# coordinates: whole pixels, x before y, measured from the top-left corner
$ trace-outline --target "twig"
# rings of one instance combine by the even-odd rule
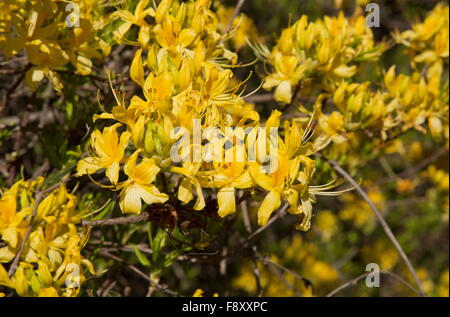
[[[367,272],[343,284],[332,291],[325,296],[327,297],[331,297],[335,295],[340,292],[340,291],[353,285],[355,285],[361,280],[365,278],[370,274],[373,272]],[[393,277],[399,281],[404,285],[417,294],[420,295],[420,293],[410,284],[398,275],[394,273],[387,271],[382,270],[380,273],[389,276]]]
[[[416,173],[435,161],[448,152],[448,150],[446,147],[442,147],[430,156],[426,158],[422,161],[416,165],[408,169],[407,169],[400,173],[395,175],[395,176],[385,178],[376,183],[376,185],[380,185],[393,181],[398,178],[404,177],[408,175],[412,175]]]
[[[262,296],[264,291],[261,281],[261,276],[260,272],[258,268],[257,262],[257,258],[253,258],[253,274],[255,278],[256,284],[257,289],[256,289],[258,296]],[[255,244],[252,249],[254,254],[258,253],[257,252],[257,248]]]
[[[111,282],[102,293],[101,295],[102,297],[106,297],[115,286],[117,283],[117,281],[115,280]]]
[[[119,251],[130,252],[134,253],[135,249],[127,245],[120,245],[120,244],[109,241],[93,240],[89,240],[89,244],[98,245],[100,245],[104,250]],[[149,245],[145,243],[141,243],[134,246],[138,249],[138,250],[144,253],[151,254],[154,252],[147,246]]]
[[[132,264],[127,264],[124,260],[119,257],[101,249],[100,254],[102,255],[110,258],[118,262],[126,265],[129,269],[133,271],[146,280],[153,286],[158,290],[161,292],[171,296],[180,296],[178,293],[171,290],[166,287],[159,284],[152,280],[148,275],[144,273]]]
[[[386,208],[390,208],[408,205],[415,204],[423,203],[428,201],[430,200],[426,197],[410,197],[412,198],[408,198],[399,200],[389,200],[385,201],[384,206],[385,204]]]
[[[44,190],[35,191],[35,201],[29,224],[26,230],[22,241],[18,251],[14,258],[14,259],[8,271],[8,276],[11,277],[15,272],[19,263],[21,256],[23,252],[32,228],[33,222],[37,213],[39,205],[44,198],[47,193],[51,192],[62,184],[64,181],[64,180]]]
[[[247,237],[242,241],[241,246],[242,247],[237,250],[236,250],[232,253],[231,253],[226,257],[235,256],[240,252],[248,247],[251,240],[271,226],[272,224],[286,214],[286,211],[289,206],[288,202],[282,207],[280,208],[276,215],[269,219],[269,221],[263,226],[254,231]]]
[[[248,210],[247,201],[244,200],[240,202],[240,206],[242,211],[244,226],[247,232],[250,233],[251,233],[252,229],[250,219],[248,212]],[[243,193],[242,197],[244,195]]]
[[[273,217],[263,226],[254,231],[254,232],[247,237],[246,242],[253,239],[254,237],[258,235],[265,230],[273,223],[280,218],[285,214],[287,209],[289,206],[289,204],[285,204],[274,217]]]
[[[82,220],[82,225],[85,226],[97,227],[102,226],[106,226],[122,224],[130,224],[149,221],[149,216],[147,212],[144,212],[139,215],[133,216],[129,216],[106,219],[89,221],[90,220]]]
[[[264,257],[259,254],[257,256],[263,263],[272,265],[273,266],[278,268],[278,269],[283,271],[291,275],[298,280],[302,282],[311,286],[313,294],[314,294],[314,289],[312,283],[307,279],[301,276],[295,272],[285,267],[278,263],[272,261],[266,257]]]
[[[263,263],[272,273],[276,275],[279,280],[287,287],[294,292],[296,296],[300,297],[302,295],[301,294],[292,283],[289,282],[283,275],[280,269],[277,267],[273,265],[270,265],[273,263],[267,262],[263,262]]]
[[[357,182],[335,161],[330,159],[325,158],[322,154],[316,152],[315,156],[323,159],[329,164],[340,174],[352,184],[362,197],[368,204],[377,217],[384,231],[387,236],[391,241],[397,250],[399,254],[407,266],[415,281],[418,287],[421,296],[427,296],[421,285],[421,283],[414,268],[411,263],[408,257],[402,248],[392,231],[379,210],[375,206],[365,192]]]
[[[245,1],[246,0],[239,0],[236,6],[232,16],[228,23],[228,24],[224,32],[224,34],[228,33],[232,26],[234,20],[237,16],[239,13]]]
[[[261,275],[257,265],[258,253],[257,246],[253,244],[252,249],[252,253],[255,257],[252,257],[253,267],[253,274],[256,282],[257,292],[258,296],[262,296],[264,290],[263,289],[261,281]],[[242,211],[243,219],[245,228],[248,234],[251,234],[252,230],[252,228],[248,211],[247,201],[245,200],[244,200],[240,202],[240,206]],[[243,193],[243,195],[241,197],[245,195]]]
[[[244,98],[245,101],[249,103],[261,103],[274,101],[274,97],[272,93],[265,93],[267,94],[251,95],[249,96]]]

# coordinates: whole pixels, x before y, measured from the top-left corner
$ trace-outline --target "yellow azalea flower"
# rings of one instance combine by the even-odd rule
[[[219,191],[217,195],[218,205],[219,206],[218,213],[222,218],[236,211],[235,188],[239,188],[242,189],[251,187],[253,183],[248,168],[247,169],[248,164],[244,162],[234,161],[230,162],[214,162],[210,171],[199,171],[199,181],[202,187],[206,187],[219,188]],[[233,155],[238,155],[236,152],[240,151],[237,146],[236,146],[226,151]]]
[[[117,129],[121,124],[116,124],[109,127],[105,127],[101,133],[98,129],[94,131],[91,138],[93,151],[92,155],[79,161],[77,167],[77,177],[86,174],[91,174],[102,168],[106,168],[106,176],[108,177],[112,184],[117,184],[119,176],[120,164],[124,157],[124,153],[125,149],[128,145],[129,139],[131,135],[129,132],[123,132],[119,138],[117,133]]]
[[[201,164],[200,163],[184,162],[183,163],[182,167],[174,166],[170,167],[170,171],[174,173],[179,174],[184,176],[180,184],[178,192],[178,199],[186,204],[190,202],[194,197],[192,192],[194,188],[197,195],[197,199],[195,204],[193,208],[196,210],[202,210],[205,206],[205,202],[203,194],[201,185],[197,177],[197,174]]]
[[[5,286],[11,288],[15,287],[14,286],[14,284],[8,276],[8,274],[6,270],[5,269],[1,263],[0,265],[0,285]]]
[[[359,63],[376,60],[387,47],[382,43],[376,46],[370,28],[366,25],[364,16],[359,16],[347,19],[341,11],[337,17],[325,17],[314,22],[308,22],[307,16],[303,16],[291,26],[282,31],[281,35],[276,45],[271,51],[265,46],[260,44],[253,47],[257,56],[272,66],[272,70],[265,76],[263,88],[269,90],[276,87],[274,95],[276,101],[287,103],[291,102],[295,88],[301,85],[310,88],[318,88],[330,91],[334,90],[336,82],[343,78],[353,77],[357,72]]]
[[[136,163],[140,151],[138,150],[128,158],[124,168],[125,173],[129,179],[118,185],[118,188],[122,188],[120,195],[119,203],[121,210],[125,213],[133,213],[138,214],[141,212],[142,200],[147,204],[160,203],[167,201],[168,197],[166,194],[162,193],[152,184],[160,170],[153,159],[145,158],[137,166]]]
[[[113,93],[118,104],[118,105],[113,107],[111,113],[105,112],[99,115],[95,114],[93,117],[94,122],[99,119],[112,119],[118,121],[126,126],[128,131],[131,135],[133,143],[138,148],[142,143],[144,135],[145,122],[145,118],[141,113],[145,111],[145,107],[133,107],[130,105],[127,109],[124,99],[117,92],[113,90]]]
[[[158,110],[162,112],[169,110],[170,104],[168,98],[172,96],[173,92],[173,84],[171,79],[168,73],[163,73],[155,77],[153,74],[149,74],[145,80],[143,87],[143,91],[146,101],[137,96],[133,96],[130,103],[129,109],[132,110],[136,109],[137,110],[144,113],[150,113],[154,112]]]
[[[40,297],[59,297],[59,295],[57,291],[54,287],[48,287],[44,288],[41,288],[38,295]]]
[[[193,295],[191,296],[194,297],[204,297],[204,291],[201,289],[196,289]],[[218,293],[214,293],[212,297],[217,297],[219,296]]]
[[[345,142],[347,140],[344,135],[345,131],[344,126],[344,117],[341,113],[337,111],[333,111],[330,115],[326,115],[322,113],[319,114],[319,132],[321,132],[318,137],[314,141],[314,146],[316,151],[320,151],[324,148],[331,142],[338,144]]]
[[[204,293],[202,289],[196,289],[193,295],[191,296],[194,297],[203,297],[203,293]]]
[[[89,272],[93,275],[95,275],[94,267],[90,261],[82,257],[81,251],[84,241],[78,234],[73,234],[68,239],[64,254],[64,260],[60,266],[56,271],[53,278],[57,286],[61,286],[64,282],[66,285],[64,296],[77,296],[80,290],[79,286],[87,279],[83,271],[83,267],[86,267]]]
[[[293,96],[293,88],[311,68],[312,64],[308,61],[304,63],[300,62],[299,58],[292,56],[285,56],[280,52],[275,52],[272,57],[272,60],[275,72],[267,76],[264,81],[263,88],[268,90],[276,86],[275,95],[275,100],[286,103],[290,103]]]
[[[149,0],[140,0],[136,6],[134,14],[127,10],[118,10],[114,12],[111,16],[112,19],[119,17],[124,23],[120,25],[120,27],[113,33],[116,39],[119,43],[123,42],[125,36],[133,25],[139,26],[138,40],[138,44],[145,48],[151,36],[150,27],[144,19],[148,16],[155,16],[155,10],[151,7],[147,8],[150,2]]]
[[[42,0],[38,1],[14,1],[14,5],[2,2],[0,30],[6,36],[0,35],[0,47],[7,58],[16,55],[25,50],[27,59],[32,66],[25,74],[25,82],[33,92],[46,77],[58,93],[62,93],[63,83],[56,69],[65,66],[69,62],[75,67],[78,74],[85,75],[90,74],[93,66],[92,58],[100,58],[104,55],[108,55],[110,51],[110,46],[98,36],[98,31],[107,19],[97,13],[101,11],[101,5],[88,1],[76,1],[78,13],[84,18],[74,21],[74,16],[63,14],[54,14],[61,8],[60,1]],[[67,26],[69,22],[79,24],[73,28]]]
[[[291,186],[297,178],[300,162],[299,157],[290,160],[287,155],[279,152],[278,155],[278,167],[274,172],[267,174],[261,172],[261,167],[258,165],[254,165],[250,166],[250,174],[255,182],[260,186],[269,192],[264,199],[258,211],[258,225],[265,225],[270,217],[273,211],[280,207],[282,197],[291,202],[296,203],[296,197],[299,195],[290,189]]]
[[[417,23],[413,25],[411,30],[407,30],[401,33],[398,32],[394,33],[394,39],[407,47],[407,51],[413,58],[413,66],[417,63],[436,63],[449,57],[449,6],[443,3],[438,3],[425,19],[422,23]]]
[[[182,28],[181,24],[172,16],[168,15],[164,19],[161,24],[156,25],[153,30],[155,34],[156,39],[159,45],[163,48],[167,50],[171,53],[182,53],[194,40],[196,36],[196,32],[191,28]]]
[[[9,191],[5,192],[0,201],[0,235],[3,241],[7,242],[7,246],[0,248],[0,263],[9,262],[14,256],[14,252],[18,247],[27,227],[28,223],[25,219],[25,217],[31,214],[32,210],[29,206],[24,206],[21,211],[17,211],[17,190],[20,185],[20,182],[14,185]]]

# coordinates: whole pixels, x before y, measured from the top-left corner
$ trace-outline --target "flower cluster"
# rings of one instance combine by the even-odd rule
[[[268,90],[275,87],[274,97],[278,102],[291,103],[296,86],[305,88],[301,91],[305,93],[318,87],[322,90],[333,91],[338,83],[343,79],[347,79],[354,76],[363,62],[376,61],[385,49],[386,45],[382,43],[377,45],[374,41],[370,28],[366,26],[365,17],[361,16],[346,19],[342,12],[336,17],[326,17],[313,22],[308,22],[308,16],[303,16],[291,26],[283,30],[277,43],[270,52],[265,46],[255,46],[258,56],[274,69],[264,78],[263,88]]]
[[[78,175],[90,174],[104,168],[113,190],[120,190],[120,205],[123,212],[140,213],[142,208],[142,199],[146,204],[163,203],[170,198],[153,184],[159,175],[165,177],[164,173],[180,178],[178,199],[186,205],[196,198],[194,209],[201,210],[206,206],[202,188],[213,188],[217,190],[218,214],[223,217],[236,211],[235,189],[249,189],[258,186],[268,192],[260,206],[258,214],[258,224],[265,225],[273,211],[280,207],[282,198],[289,203],[291,213],[298,214],[301,221],[296,228],[304,230],[309,229],[312,212],[312,204],[318,194],[332,195],[336,193],[323,191],[333,187],[332,183],[322,186],[310,186],[315,171],[314,160],[310,157],[315,151],[308,139],[311,133],[311,123],[289,122],[280,123],[281,112],[274,111],[262,129],[258,113],[253,110],[251,105],[245,103],[239,91],[243,83],[237,81],[229,67],[237,62],[235,53],[228,51],[222,42],[226,35],[219,35],[217,16],[209,9],[210,1],[193,1],[185,3],[169,0],[162,1],[155,10],[149,5],[149,1],[141,0],[133,13],[124,9],[112,14],[123,20],[116,34],[121,40],[138,46],[130,71],[131,78],[142,87],[144,99],[133,95],[128,106],[120,95],[116,94],[117,104],[111,112],[95,116],[94,120],[107,119],[119,122],[92,134],[91,144],[92,154],[78,163]],[[274,154],[277,166],[267,173],[264,169],[262,160],[251,160],[248,154],[251,147],[255,147],[256,133],[250,132],[246,137],[244,131],[248,128],[259,128],[257,151],[268,149]],[[195,134],[196,127],[205,132],[207,141],[181,143],[182,163],[174,160],[171,150],[176,142],[184,141],[177,131],[185,131],[190,136]],[[139,28],[136,41],[127,37],[127,33],[133,25]],[[126,179],[119,182],[122,163]],[[154,17],[155,24],[151,25],[146,22],[147,17]],[[271,128],[277,129],[275,134],[269,133]]]
[[[427,69],[423,76],[417,72],[409,76],[402,74],[396,74],[394,65],[389,69],[384,77],[385,89],[371,90],[369,82],[359,83],[342,82],[334,92],[333,101],[343,117],[342,127],[347,131],[367,130],[380,135],[384,140],[389,136],[392,129],[398,127],[403,131],[413,128],[419,131],[425,132],[423,125],[428,124],[429,131],[437,138],[444,136],[448,139],[448,93],[446,87],[448,82],[443,82],[443,69],[441,64],[437,63]]]
[[[411,30],[407,30],[403,32],[397,32],[393,35],[396,42],[406,46],[408,55],[410,55],[412,64],[415,66],[426,64],[430,64],[446,62],[448,65],[449,49],[449,6],[439,3],[430,13],[422,23],[417,23],[413,25]]]
[[[80,287],[92,274],[97,277],[84,286],[98,285],[96,296],[130,295],[131,284],[115,278],[126,268],[148,281],[147,294],[203,296],[203,289],[173,279],[172,264],[177,277],[201,276],[204,264],[189,251],[221,252],[220,257],[211,257],[211,263],[245,251],[225,276],[236,290],[247,295],[311,295],[332,293],[338,283],[361,274],[361,265],[374,262],[390,272],[399,271],[402,258],[377,226],[378,215],[386,216],[395,233],[425,268],[427,259],[412,242],[421,240],[426,245],[440,245],[448,225],[448,171],[443,165],[449,140],[448,47],[449,20],[447,4],[438,4],[422,22],[413,23],[410,30],[388,32],[383,40],[377,40],[364,15],[367,0],[334,1],[338,14],[312,20],[306,15],[286,24],[271,48],[256,26],[270,33],[274,21],[265,26],[262,16],[272,14],[271,9],[255,3],[234,9],[212,0],[129,0],[109,2],[102,0],[3,0],[0,4],[0,53],[1,64],[0,79],[10,74],[18,75],[2,96],[0,126],[0,175],[0,244],[0,297],[7,293],[22,296],[81,296]],[[421,269],[418,274],[429,294],[444,294],[448,281],[448,256],[436,252],[434,272]],[[263,236],[264,244],[252,244],[254,237],[269,228],[276,228],[278,216],[304,233],[275,229]],[[352,193],[353,187],[333,190],[344,182],[335,175],[342,175],[358,188],[358,193]],[[362,290],[360,294],[391,294],[392,287]],[[256,23],[238,10],[261,13]],[[232,226],[237,210],[242,210],[242,224]],[[319,196],[334,196],[346,193],[338,198],[324,199],[313,209]],[[414,272],[405,272],[405,282],[413,284]],[[260,78],[245,70],[260,61],[255,68]],[[297,4],[280,2],[280,8],[295,8]],[[55,91],[38,88],[46,80]],[[218,294],[209,284],[204,294]],[[87,210],[103,204],[102,212]],[[221,294],[230,294],[226,287],[216,290]],[[254,96],[261,88],[271,92]],[[21,88],[23,80],[33,93]],[[220,264],[220,279],[227,266]]]
[[[50,192],[46,197],[41,200],[37,198],[43,186],[44,179],[40,177],[34,181],[21,180],[3,193],[0,200],[0,236],[6,245],[0,248],[0,285],[13,289],[19,296],[77,296],[81,285],[86,279],[83,268],[87,268],[91,274],[95,274],[92,263],[80,254],[87,237],[87,232],[78,232],[76,225],[80,222],[83,213],[77,210],[77,197],[68,191],[64,184]],[[16,256],[20,256],[17,268],[8,274],[3,265],[7,263],[11,266]]]
[[[61,93],[63,83],[57,71],[69,63],[75,67],[78,74],[87,75],[91,73],[93,66],[92,58],[99,59],[109,54],[110,46],[98,36],[98,31],[104,27],[106,20],[101,13],[102,7],[101,1],[87,0],[80,0],[72,1],[69,6],[68,1],[34,0],[30,1],[20,0],[4,0],[0,5],[0,48],[5,55],[7,59],[24,51],[27,59],[32,66],[27,71],[24,79],[31,90],[35,90],[45,77],[52,83],[54,89]]]

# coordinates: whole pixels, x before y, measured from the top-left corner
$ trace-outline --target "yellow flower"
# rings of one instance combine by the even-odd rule
[[[199,171],[199,181],[202,187],[206,187],[220,188],[217,196],[219,208],[218,213],[222,218],[236,211],[235,188],[241,188],[241,189],[250,187],[253,183],[246,162],[233,161],[231,162],[213,162],[212,170],[208,171]],[[239,151],[236,146],[226,151],[232,155]]]
[[[408,30],[401,33],[394,33],[394,39],[407,47],[407,51],[413,58],[413,64],[418,63],[435,63],[442,59],[448,58],[449,54],[449,42],[448,38],[449,34],[449,6],[439,2],[422,23],[417,23],[413,25],[412,30]]]
[[[8,276],[8,274],[2,264],[0,264],[0,285],[5,286],[11,288],[15,287],[14,286],[14,284]]]
[[[312,65],[309,61],[302,63],[297,56],[284,56],[280,51],[274,51],[272,58],[272,62],[275,69],[275,72],[267,76],[264,81],[263,88],[268,90],[273,87],[276,87],[275,94],[275,100],[286,103],[290,103],[293,96],[293,89],[303,77],[310,69]]]
[[[17,191],[21,183],[22,182],[18,182],[9,190],[5,192],[0,200],[0,237],[8,244],[0,249],[0,262],[9,262],[14,256],[15,251],[18,247],[26,229],[28,222],[24,220],[26,216],[30,215],[32,211],[30,206],[23,206],[22,210],[17,211]]]
[[[94,131],[91,138],[93,151],[92,156],[86,158],[79,161],[77,167],[77,177],[86,174],[91,174],[102,168],[106,168],[106,176],[108,177],[112,184],[117,184],[119,176],[120,164],[124,157],[124,153],[125,149],[128,145],[130,134],[129,132],[123,132],[119,138],[117,133],[117,129],[121,124],[116,124],[112,126],[104,128],[102,133],[98,130]]]
[[[193,208],[196,210],[202,210],[205,206],[205,202],[201,186],[196,174],[197,174],[201,164],[199,163],[184,162],[182,167],[172,166],[170,171],[174,173],[183,175],[184,177],[181,182],[178,191],[178,199],[186,204],[190,202],[194,197],[192,193],[193,189],[193,185],[197,195],[196,203]]]
[[[48,287],[44,288],[41,288],[38,295],[40,297],[59,297],[59,295],[57,291],[54,287]]]
[[[194,297],[204,297],[204,291],[201,289],[196,289],[193,295],[191,296]],[[218,293],[214,293],[212,297],[217,297],[219,296]]]
[[[191,296],[194,297],[203,297],[203,293],[204,293],[202,289],[196,289],[193,295]]]
[[[139,150],[128,158],[124,168],[125,173],[129,179],[118,185],[118,188],[122,188],[120,195],[119,203],[121,210],[125,213],[133,213],[138,214],[141,212],[142,200],[149,205],[155,203],[164,203],[168,198],[167,194],[162,193],[152,184],[160,170],[153,159],[144,158],[140,164],[136,166],[136,161],[140,152]]]
[[[168,73],[165,72],[157,76],[150,74],[147,77],[143,85],[143,91],[146,101],[137,96],[133,96],[131,100],[129,110],[135,109],[144,113],[148,112],[150,113],[154,112],[158,110],[162,112],[169,110],[170,104],[168,99],[172,96],[174,89],[172,81]]]
[[[153,30],[155,34],[156,39],[158,43],[162,48],[167,49],[171,53],[182,53],[194,40],[196,36],[196,32],[191,28],[182,28],[181,24],[172,16],[168,14],[162,22],[162,24],[157,24]]]
[[[283,30],[276,46],[270,51],[264,46],[260,44],[254,47],[256,55],[271,65],[273,69],[265,77],[263,88],[268,89],[276,87],[274,96],[276,101],[290,103],[292,99],[294,88],[300,85],[308,92],[316,87],[322,90],[333,91],[337,82],[344,78],[351,78],[357,73],[358,65],[365,61],[375,61],[387,47],[382,43],[376,46],[370,28],[366,26],[365,17],[361,16],[347,19],[341,11],[337,17],[325,17],[314,22],[308,22],[307,16],[303,16],[291,26]]]
[[[281,153],[278,153],[278,168],[273,172],[266,175],[265,173],[261,172],[261,167],[258,165],[254,165],[250,166],[250,174],[255,182],[260,186],[269,192],[264,199],[258,211],[258,225],[265,225],[274,210],[280,207],[282,194],[289,202],[295,203],[298,198],[298,194],[290,188],[291,186],[297,178],[299,170],[300,162],[299,157],[291,159]]]
[[[149,4],[150,0],[140,0],[136,6],[134,14],[127,10],[118,10],[114,12],[111,16],[111,18],[119,17],[124,23],[113,33],[118,43],[121,43],[131,27],[135,25],[139,27],[138,44],[145,48],[150,38],[150,27],[144,19],[148,16],[155,16],[155,11],[152,7],[146,8]]]

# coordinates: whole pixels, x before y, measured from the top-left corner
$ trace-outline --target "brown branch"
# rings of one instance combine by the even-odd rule
[[[295,272],[289,269],[278,263],[272,261],[268,258],[263,256],[259,254],[256,256],[265,264],[269,264],[273,266],[278,268],[278,269],[287,273],[291,275],[298,280],[306,284],[311,286],[312,290],[313,295],[314,293],[314,288],[312,283],[307,279],[301,276]]]
[[[301,294],[293,284],[288,281],[282,273],[282,271],[276,266],[272,264],[274,263],[269,262],[265,261],[267,262],[263,262],[263,263],[285,286],[294,292],[297,297],[301,297]]]
[[[155,210],[159,210],[161,208],[165,209],[168,208],[171,210],[175,210],[175,208],[169,204],[165,203],[166,204],[155,204],[151,205],[144,211],[141,214],[133,216],[128,216],[112,218],[107,219],[95,220],[82,220],[81,224],[84,226],[96,227],[116,225],[129,224],[144,222],[152,222],[152,214]]]
[[[261,275],[257,265],[258,253],[257,246],[253,244],[252,249],[252,253],[256,257],[252,257],[253,267],[253,273],[255,280],[256,284],[257,294],[258,296],[262,296],[263,292],[264,292],[261,281]],[[242,212],[244,224],[244,226],[248,234],[251,234],[252,230],[252,228],[248,211],[247,201],[243,199],[240,203],[240,205]],[[243,194],[241,197],[245,196]]]
[[[249,103],[262,103],[274,101],[274,97],[272,93],[267,93],[265,94],[251,95],[247,97],[244,98],[245,101]]]
[[[406,176],[415,174],[416,173],[435,161],[445,154],[448,153],[448,149],[446,147],[442,147],[430,156],[426,158],[422,161],[420,162],[416,165],[410,168],[405,170],[398,174],[393,175],[395,176],[385,178],[374,184],[379,185],[380,185],[396,180],[397,178],[401,178]]]
[[[286,214],[286,211],[289,206],[289,204],[285,204],[274,217],[273,217],[263,226],[254,231],[254,232],[247,237],[246,242],[247,243],[255,237],[261,233],[265,230],[273,223],[280,218]]]
[[[248,211],[247,201],[246,200],[242,200],[240,203],[241,211],[242,209],[242,214],[243,218],[244,226],[248,234],[249,232],[249,235],[252,231],[252,228],[250,219]],[[244,196],[244,195],[245,194],[241,195]]]
[[[343,284],[332,291],[325,296],[327,297],[331,297],[335,295],[342,290],[356,284],[361,280],[365,278],[370,274],[374,272],[367,272]],[[382,270],[378,273],[393,277],[399,281],[404,285],[414,292],[419,295],[421,295],[414,287],[398,275],[394,273],[387,271]]]
[[[358,183],[335,161],[330,159],[325,158],[322,154],[316,152],[315,156],[321,158],[334,168],[335,170],[351,183],[362,197],[368,204],[377,217],[385,233],[390,240],[405,263],[414,279],[418,287],[421,296],[427,296],[421,285],[421,283],[414,268],[411,263],[408,257],[399,243],[386,221],[379,210],[375,206],[368,196]]]
[[[84,226],[97,227],[114,225],[129,224],[137,223],[142,222],[148,222],[149,220],[149,214],[145,211],[139,215],[133,216],[129,216],[113,218],[108,219],[96,220],[88,221],[90,220],[82,220],[82,225]]]
[[[232,16],[228,23],[228,24],[224,32],[224,34],[228,33],[232,26],[233,22],[238,15],[245,1],[246,0],[238,0],[238,2],[236,6]]]
[[[174,296],[180,296],[178,293],[173,291],[169,289],[165,286],[159,284],[154,281],[146,274],[133,265],[131,264],[127,264],[124,260],[117,256],[106,251],[102,250],[100,250],[100,254],[104,256],[112,259],[122,264],[126,265],[129,269],[133,271],[146,280],[154,287],[159,291],[167,295]]]

